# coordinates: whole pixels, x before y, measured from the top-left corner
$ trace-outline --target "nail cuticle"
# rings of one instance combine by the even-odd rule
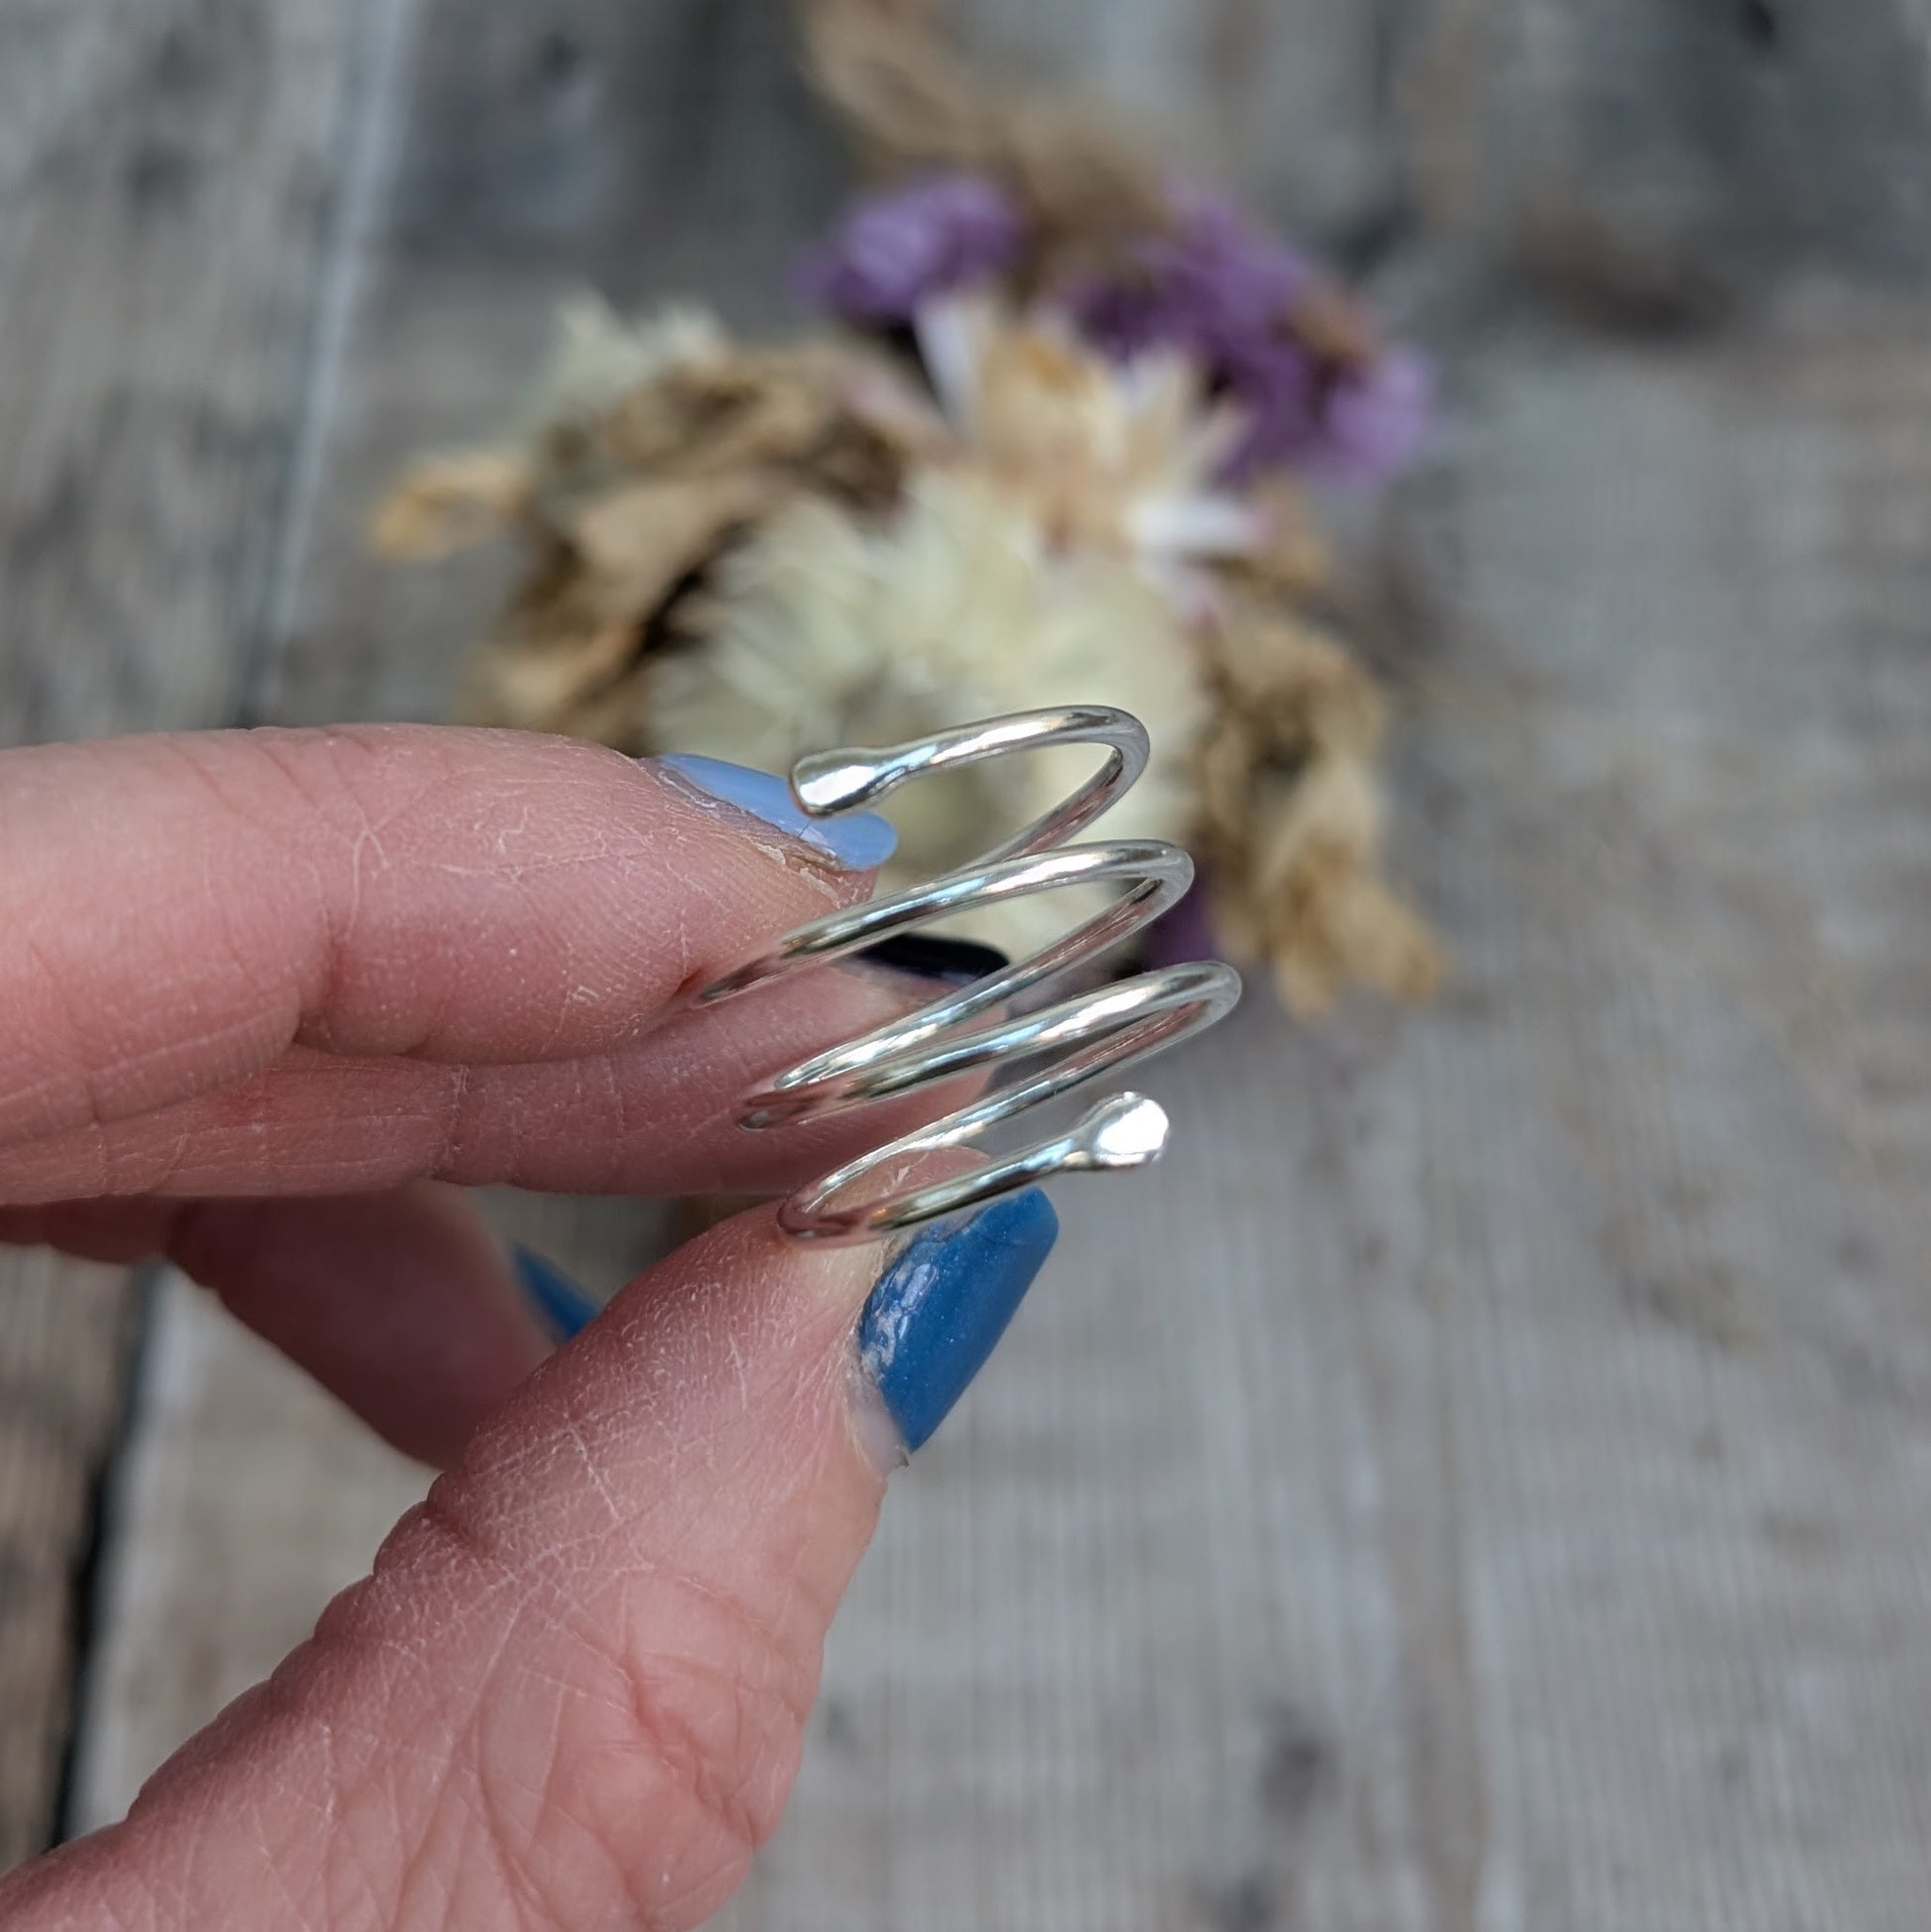
[[[850,1409],[852,1432],[867,1462],[885,1479],[908,1466],[911,1456],[898,1423],[878,1386],[864,1368],[861,1359],[854,1359],[851,1372]]]

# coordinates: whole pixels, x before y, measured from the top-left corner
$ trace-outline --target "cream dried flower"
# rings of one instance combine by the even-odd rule
[[[1146,776],[1106,820],[1107,836],[1185,838],[1193,810],[1188,761],[1204,721],[1204,702],[1189,647],[1169,603],[1129,562],[1098,548],[1061,549],[1030,511],[973,471],[923,470],[913,477],[905,510],[888,525],[869,524],[825,501],[802,500],[776,514],[721,567],[703,644],[663,659],[645,690],[646,733],[654,746],[706,753],[780,772],[804,752],[839,744],[896,742],[978,717],[1054,704],[1100,703],[1124,707],[1149,724],[1154,754]],[[1071,752],[1007,761],[912,787],[887,806],[902,840],[882,889],[920,882],[964,862],[1058,802],[1091,768],[1091,755]],[[1018,955],[1047,942],[1093,905],[1062,893],[981,911],[959,922],[960,931]]]
[[[1200,742],[1197,772],[1199,811],[1193,845],[1209,869],[1215,927],[1236,954],[1266,961],[1283,1001],[1298,1015],[1320,1012],[1351,982],[1412,1000],[1428,996],[1442,973],[1441,955],[1425,924],[1390,886],[1383,869],[1386,806],[1377,768],[1385,722],[1385,703],[1366,670],[1339,643],[1300,619],[1238,606],[1210,642],[1212,719]]]
[[[725,328],[713,312],[694,304],[673,304],[638,319],[626,319],[597,294],[583,291],[565,303],[559,311],[546,356],[515,408],[512,428],[522,441],[535,441],[560,433],[592,432],[626,396],[672,372],[719,367],[736,351]]]
[[[633,751],[641,740],[643,675],[652,656],[687,640],[679,603],[742,535],[799,495],[816,495],[876,511],[896,504],[906,466],[949,446],[937,414],[887,356],[832,339],[769,347],[739,345],[704,311],[676,308],[643,322],[626,322],[589,297],[563,313],[546,365],[516,410],[505,442],[417,463],[376,515],[375,542],[389,555],[432,560],[513,528],[525,538],[532,566],[469,664],[460,710],[466,721],[582,733]]]
[[[1298,549],[1305,541],[1298,520],[1284,532],[1277,501],[1262,502],[1227,489],[1217,480],[1246,428],[1239,414],[1207,398],[1199,368],[1180,352],[1155,349],[1122,364],[1105,359],[1051,311],[1019,319],[984,297],[946,297],[922,307],[915,322],[922,359],[963,455],[1030,510],[1054,544],[1094,544],[1131,559],[1191,620],[1211,612],[1220,602],[1213,566],[1260,560],[1287,534]]]
[[[371,534],[381,554],[412,561],[436,561],[488,540],[522,521],[553,515],[558,498],[583,489],[583,451],[595,447],[597,427],[625,396],[675,372],[716,368],[731,353],[728,338],[714,316],[695,307],[673,307],[641,322],[626,322],[599,297],[584,293],[560,309],[543,365],[515,407],[500,440],[477,448],[425,457],[412,465],[376,511]]]

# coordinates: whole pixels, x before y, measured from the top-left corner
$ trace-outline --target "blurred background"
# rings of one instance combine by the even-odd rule
[[[993,1368],[896,1493],[839,1628],[792,1816],[725,1924],[765,1932],[1285,1932],[1285,1928],[1917,1929],[1931,1884],[1931,17],[1913,0],[956,0],[958,36],[990,65],[1094,91],[1326,259],[1438,365],[1442,421],[1423,464],[1342,531],[1360,647],[1396,692],[1394,865],[1451,950],[1443,994],[1414,1014],[1363,1000],[1306,1026],[1262,998],[1151,1081],[1181,1129],[1157,1178],[1064,1198],[1068,1238]],[[698,293],[747,328],[783,322],[787,271],[851,189],[849,156],[798,77],[795,22],[777,0],[0,0],[0,738],[17,742],[162,727],[446,716],[464,651],[506,580],[502,557],[404,573],[369,556],[368,510],[410,455],[487,433],[525,377],[561,298],[588,283],[624,307]],[[157,1760],[299,1637],[424,1481],[180,1286],[27,1254],[0,1257],[0,1864],[119,1812]],[[508,1202],[505,1219],[588,1282],[614,1287],[656,1235],[626,1205]]]

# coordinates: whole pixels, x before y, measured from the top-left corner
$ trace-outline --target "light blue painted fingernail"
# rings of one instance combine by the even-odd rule
[[[1059,1231],[1057,1215],[1042,1192],[1034,1188],[986,1207],[961,1223],[935,1227],[919,1235],[896,1257],[874,1288],[861,1318],[858,1339],[861,1363],[876,1385],[908,1451],[920,1449],[954,1407],[991,1353],[1054,1245]]]
[[[547,1259],[518,1244],[510,1252],[515,1275],[527,1302],[545,1330],[561,1345],[578,1335],[601,1312],[598,1305],[571,1278]]]
[[[708,798],[730,805],[813,848],[843,870],[870,870],[882,864],[895,850],[896,833],[887,821],[873,813],[855,813],[832,819],[816,819],[802,811],[784,778],[707,756],[682,754],[658,758],[654,763]]]

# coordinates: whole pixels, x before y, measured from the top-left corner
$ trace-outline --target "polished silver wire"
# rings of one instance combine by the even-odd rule
[[[1126,711],[1102,707],[1069,707],[1011,714],[885,749],[845,749],[807,756],[793,768],[792,790],[804,810],[818,818],[871,806],[906,782],[1007,755],[1069,744],[1105,747],[1103,767],[1057,807],[968,865],[916,888],[816,919],[701,991],[697,1003],[711,1004],[855,952],[897,932],[988,903],[1081,885],[1115,886],[1119,896],[1047,947],[927,1007],[778,1073],[744,1100],[739,1122],[751,1130],[835,1114],[987,1069],[1047,1063],[940,1120],[851,1160],[794,1194],[780,1209],[780,1225],[797,1238],[844,1243],[879,1238],[1064,1173],[1132,1170],[1158,1158],[1168,1140],[1168,1117],[1154,1100],[1130,1092],[1094,1104],[1070,1130],[932,1183],[903,1185],[903,1172],[919,1155],[968,1143],[1003,1121],[1218,1022],[1240,997],[1239,975],[1219,962],[1181,965],[1098,986],[1032,1010],[1006,1011],[1017,998],[1135,934],[1179,900],[1193,880],[1193,860],[1181,849],[1158,839],[1066,843],[1109,809],[1143,773],[1149,752],[1145,727]]]

